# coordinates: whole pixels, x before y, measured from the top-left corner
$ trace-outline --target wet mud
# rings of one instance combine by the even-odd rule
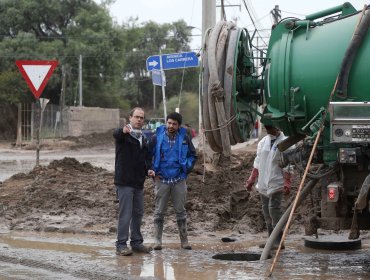
[[[0,199],[0,222],[13,230],[32,230],[44,232],[63,232],[101,234],[115,234],[117,209],[115,186],[113,182],[113,171],[92,165],[102,157],[90,157],[89,162],[81,162],[73,157],[65,157],[59,160],[53,160],[49,164],[36,167],[28,172],[14,174],[0,185],[1,194]],[[226,229],[232,229],[238,232],[261,232],[264,228],[264,224],[257,193],[248,193],[244,188],[246,173],[252,161],[253,154],[247,155],[235,154],[227,165],[210,170],[204,170],[201,157],[188,179],[188,198],[186,204],[188,215],[189,235],[196,235]],[[154,207],[154,187],[152,179],[148,178],[145,183],[145,215],[143,229],[151,235]],[[172,233],[177,233],[177,226],[173,209],[170,205],[165,225],[165,232]],[[103,153],[111,151],[111,147],[106,150],[90,150],[92,154]],[[45,159],[49,154],[43,154]],[[112,166],[115,161],[112,157]]]
[[[116,227],[117,206],[113,181],[114,147],[110,137],[102,147],[103,137],[97,140],[99,146],[93,145],[93,139],[81,140],[76,147],[68,142],[41,152],[42,166],[33,168],[34,157],[31,150],[1,149],[0,171],[9,170],[8,177],[0,183],[0,279],[266,279],[266,274],[273,260],[261,261],[218,260],[211,257],[219,254],[261,254],[262,250],[257,246],[267,238],[258,194],[254,192],[248,193],[244,188],[244,183],[252,167],[255,147],[244,147],[234,151],[230,161],[216,167],[203,164],[202,155],[188,180],[188,197],[186,205],[188,213],[189,238],[193,251],[180,250],[178,232],[174,213],[170,204],[164,227],[164,249],[147,254],[135,254],[131,257],[116,256],[114,247]],[[303,238],[304,219],[309,209],[303,205],[296,214],[285,244],[286,248],[281,254],[272,279],[369,279],[369,233],[363,232],[362,249],[354,251],[323,251],[305,248]],[[149,178],[145,183],[145,214],[142,229],[146,244],[152,244],[154,200],[153,182]],[[284,206],[289,204],[299,183],[298,175],[294,180],[292,195],[284,198]],[[14,169],[14,162],[21,161],[28,164],[27,168]],[[221,242],[228,239],[235,242]]]
[[[192,243],[193,251],[179,249],[179,242],[173,238],[167,238],[162,251],[154,251],[149,254],[143,254],[137,253],[129,257],[116,256],[114,249],[114,239],[110,237],[55,233],[3,232],[0,236],[0,279],[7,279],[152,279],[202,279],[206,280],[217,279],[369,279],[370,264],[369,241],[365,244],[361,250],[337,252],[324,251],[308,249],[303,246],[301,237],[294,235],[289,238],[286,243],[286,248],[281,254],[271,278],[266,278],[273,260],[259,261],[220,260],[212,258],[216,254],[243,254],[247,253],[256,254],[261,253],[258,244],[259,240],[250,235],[239,237],[235,243],[223,243],[219,238],[219,232],[212,237],[201,238]]]

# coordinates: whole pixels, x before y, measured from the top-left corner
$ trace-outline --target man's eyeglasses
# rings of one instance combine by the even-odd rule
[[[140,116],[132,116],[137,119],[144,120],[144,117]]]

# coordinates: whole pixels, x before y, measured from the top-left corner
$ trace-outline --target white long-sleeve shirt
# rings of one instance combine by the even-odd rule
[[[276,138],[271,147],[271,140],[276,137],[269,134],[262,138],[258,144],[257,151],[257,155],[254,161],[254,168],[257,168],[259,172],[258,181],[256,188],[258,192],[264,195],[268,196],[273,193],[278,191],[283,190],[284,185],[283,170],[279,165],[281,154],[277,147],[278,144],[287,138],[281,131],[279,135]]]

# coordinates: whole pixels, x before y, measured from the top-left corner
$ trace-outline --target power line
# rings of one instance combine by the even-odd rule
[[[250,21],[251,20],[254,27],[257,33],[261,39],[262,41],[265,45],[266,47],[267,45],[267,44],[262,37],[257,27],[256,26],[256,25],[251,14],[245,1],[246,0],[243,0],[244,5],[250,17]]]
[[[296,13],[282,10],[281,11],[288,14],[296,15],[304,17],[306,16],[303,14]]]

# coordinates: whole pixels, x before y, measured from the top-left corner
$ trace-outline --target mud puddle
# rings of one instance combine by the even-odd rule
[[[192,251],[178,249],[179,245],[175,237],[164,241],[164,249],[160,251],[154,251],[150,254],[135,254],[129,257],[116,256],[114,249],[114,236],[90,236],[74,234],[57,234],[17,232],[3,232],[0,236],[0,278],[5,279],[116,279],[202,279],[206,280],[217,279],[267,279],[266,274],[270,267],[273,260],[248,262],[236,261],[224,261],[212,259],[213,254],[229,252],[261,252],[257,245],[260,240],[249,236],[249,238],[230,243],[222,243],[217,233],[213,238],[199,238],[197,242],[192,242],[193,247]],[[303,240],[298,236],[294,240],[287,240],[286,249],[281,254],[271,279],[369,279],[370,273],[370,264],[369,241],[364,242],[361,250],[337,252],[312,250],[303,247]]]

